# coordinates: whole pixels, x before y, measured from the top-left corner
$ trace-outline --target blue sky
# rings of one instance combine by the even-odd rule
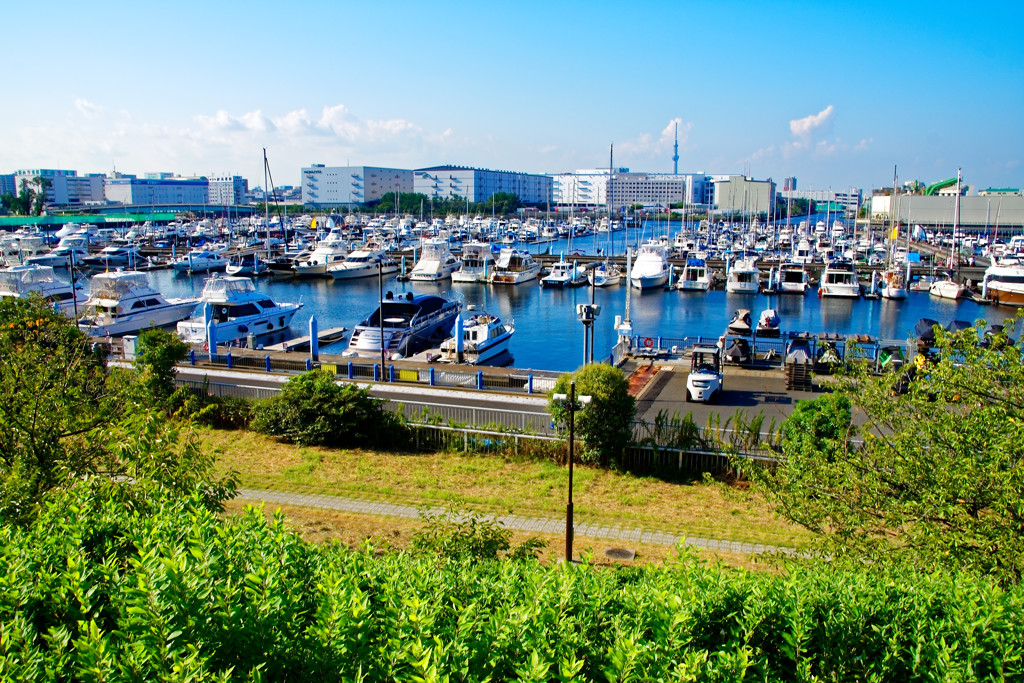
[[[69,2],[54,0],[41,5],[22,2],[4,7],[5,96],[0,112],[0,173],[23,168],[69,168],[87,172],[239,174],[262,186],[262,148],[266,146],[276,184],[298,184],[301,166],[358,164],[412,168],[446,163],[538,173],[607,166],[609,144],[615,144],[615,165],[641,171],[671,172],[672,134],[678,123],[681,172],[747,173],[757,178],[796,176],[802,190],[890,185],[895,164],[901,178],[929,182],[954,176],[958,166],[974,189],[1024,186],[1024,4],[825,2],[442,2]]]

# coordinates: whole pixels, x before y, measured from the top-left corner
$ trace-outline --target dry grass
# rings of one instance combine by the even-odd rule
[[[220,469],[237,471],[244,487],[324,493],[416,504],[433,504],[450,501],[484,510],[556,518],[564,515],[568,482],[566,469],[550,462],[516,461],[493,456],[465,455],[448,453],[404,454],[299,447],[250,432],[201,430],[197,433],[205,448],[215,452]],[[783,546],[801,546],[807,539],[806,533],[774,517],[757,497],[742,489],[718,483],[680,483],[578,466],[573,479],[576,520],[664,530],[686,535]]]
[[[286,523],[307,541],[320,543],[336,541],[354,549],[370,546],[382,551],[399,551],[408,547],[414,534],[424,525],[417,520],[367,515],[356,515],[281,504],[273,509],[265,508],[263,513],[269,517],[278,509],[285,515]],[[679,552],[673,546],[629,543],[628,548],[637,552],[633,561],[607,559],[603,554],[609,544],[588,538],[577,537],[575,543],[576,556],[588,555],[592,564],[600,566],[623,565],[659,565],[674,560]],[[776,567],[742,554],[697,550],[699,556],[711,561],[720,561],[730,566],[761,571],[775,571]],[[513,547],[532,537],[540,538],[548,544],[540,553],[541,562],[548,563],[556,562],[564,556],[564,537],[541,534],[527,534],[515,532],[512,538]],[[232,501],[227,504],[227,514],[238,514],[248,503]]]

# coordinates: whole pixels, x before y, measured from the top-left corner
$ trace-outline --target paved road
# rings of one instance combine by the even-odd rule
[[[762,544],[747,543],[689,536],[658,530],[646,530],[641,528],[616,525],[592,524],[584,521],[574,524],[574,536],[621,542],[657,545],[673,545],[680,544],[713,551],[747,554],[782,553],[793,553],[794,549]],[[238,500],[275,505],[287,505],[368,515],[417,519],[423,511],[433,514],[445,514],[445,508],[431,507],[418,508],[414,506],[320,494],[307,494],[255,489],[239,489]],[[539,517],[508,515],[484,515],[487,519],[495,521],[512,530],[557,535],[565,533],[565,520]]]

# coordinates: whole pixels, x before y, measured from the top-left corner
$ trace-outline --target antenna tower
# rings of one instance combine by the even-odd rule
[[[675,135],[674,150],[674,154],[672,158],[674,163],[674,174],[678,175],[678,162],[679,158],[678,149],[678,125],[676,122],[675,127]]]

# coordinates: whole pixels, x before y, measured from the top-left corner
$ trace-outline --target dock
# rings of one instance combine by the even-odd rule
[[[306,335],[287,340],[278,344],[269,345],[264,347],[264,351],[271,351],[280,352],[309,350],[311,342],[310,336]],[[318,332],[318,345],[334,343],[342,338],[347,330],[347,327],[333,327]]]

